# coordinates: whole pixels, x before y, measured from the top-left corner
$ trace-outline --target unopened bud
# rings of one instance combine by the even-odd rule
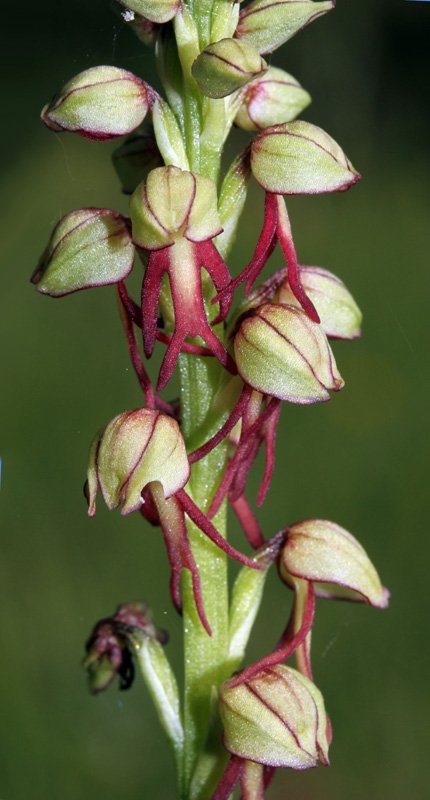
[[[296,524],[285,530],[285,543],[282,549],[279,563],[281,577],[291,586],[296,578],[314,582],[316,594],[321,597],[365,602],[375,607],[384,608],[388,606],[389,592],[382,586],[379,576],[363,547],[350,533],[335,523],[325,520],[310,519]]]
[[[74,132],[86,138],[97,140],[105,140],[115,138],[132,132],[143,122],[148,110],[148,85],[129,71],[111,66],[99,66],[88,69],[71,79],[42,111],[41,118],[48,128],[58,132],[65,131]]]
[[[153,135],[134,135],[127,140],[118,148],[114,152],[112,157],[114,166],[121,183],[124,194],[132,194],[140,182],[145,179],[151,170],[162,165],[163,162]]]
[[[267,65],[258,52],[252,45],[235,39],[227,38],[211,44],[203,50],[193,64],[192,73],[203,94],[212,98],[222,98],[231,94],[260,75],[267,69]]]
[[[189,465],[184,441],[177,422],[172,418],[153,410],[143,408],[121,414],[114,418],[97,438],[97,442],[91,448],[88,470],[89,510],[90,517],[95,514],[96,491],[99,486],[107,506],[111,510],[122,504],[121,514],[125,515],[134,511],[142,505],[142,491],[150,482],[160,482],[163,488],[164,497],[169,498],[186,485],[189,477]]]
[[[135,250],[125,218],[119,214],[108,209],[98,209],[91,208],[76,210],[63,217],[54,229],[49,243],[31,279],[39,292],[57,297],[87,288],[117,283],[129,274],[133,265]]]
[[[156,169],[149,173],[146,183],[139,184],[131,199],[130,214],[132,219],[133,239],[141,246],[150,250],[166,247],[182,236],[194,242],[204,241],[213,237],[222,231],[218,213],[216,185],[209,179],[171,166]]]
[[[235,355],[239,373],[245,382],[263,394],[300,404],[306,404],[330,400],[329,390],[338,391],[343,387],[344,383],[337,369],[334,357],[324,333],[319,325],[311,321],[304,312],[292,306],[278,304],[262,305],[252,316],[243,320],[234,341]]]
[[[275,125],[293,120],[308,106],[311,101],[310,95],[304,90],[295,78],[279,68],[270,67],[264,75],[251,83],[246,91],[241,105],[236,115],[234,122],[240,128],[247,131],[256,131]]]
[[[338,144],[320,128],[310,123],[300,120],[267,128],[254,140],[251,153],[251,166],[254,177],[265,190],[277,194],[315,194],[346,190],[359,180],[360,176],[353,167]]]
[[[336,0],[329,0],[322,2],[313,2],[313,0],[254,0],[241,11],[236,36],[249,42],[262,53],[270,53],[287,41],[306,25],[334,8]]]
[[[118,0],[122,5],[155,23],[165,23],[171,20],[176,14],[181,4],[180,0]]]
[[[354,339],[361,335],[362,314],[351,294],[342,281],[329,271],[315,266],[302,266],[300,272],[301,282],[305,292],[314,305],[320,318],[321,326],[328,337],[343,339]],[[277,298],[280,303],[285,303],[299,307],[299,304],[292,292],[286,279],[279,289]]]
[[[231,681],[224,682],[220,691],[220,707],[224,730],[224,744],[228,751],[244,759],[274,767],[287,767],[301,770],[328,763],[327,718],[321,693],[311,681],[292,668],[282,665],[264,669],[248,681],[231,686]]]

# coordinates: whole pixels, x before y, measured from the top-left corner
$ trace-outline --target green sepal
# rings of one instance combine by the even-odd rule
[[[328,337],[343,339],[355,339],[361,335],[362,314],[351,294],[342,281],[332,273],[320,267],[312,266],[302,266],[300,272],[302,285],[307,295],[314,305],[320,318],[320,325]],[[298,306],[298,302],[290,288],[286,277],[279,289],[277,297],[278,302]]]
[[[53,231],[50,241],[32,277],[32,281],[40,293],[56,297],[63,296],[83,289],[116,283],[126,277],[132,269],[135,252],[127,222],[123,216],[108,209],[85,208],[71,212],[61,219]]]
[[[165,23],[171,20],[176,14],[180,6],[180,0],[118,0],[122,5],[144,17],[154,23]]]
[[[211,98],[222,98],[231,94],[263,73],[267,69],[267,65],[258,52],[252,45],[232,38],[227,38],[208,45],[200,54],[192,66],[192,74],[203,94]]]
[[[257,309],[252,315],[244,319],[235,337],[234,344],[236,362],[239,373],[245,382],[261,393],[294,403],[308,404],[330,400],[329,390],[338,391],[343,387],[344,383],[337,369],[333,354],[324,333],[319,325],[309,319],[304,312],[295,307],[281,304],[266,304]]]
[[[150,90],[146,83],[129,71],[111,66],[97,66],[84,71],[73,77],[41,112],[41,118],[47,127],[57,132],[68,131],[93,140],[108,140],[131,133],[142,123],[148,111]]]
[[[336,0],[325,0],[321,2],[315,2],[311,0],[254,0],[241,11],[236,36],[249,42],[263,54],[272,52],[291,38],[300,30],[311,22],[334,8]]]
[[[280,195],[315,194],[347,190],[359,180],[360,176],[335,140],[319,127],[301,120],[266,128],[253,142],[251,152],[251,168],[254,176],[258,182],[266,191]]]
[[[235,126],[247,131],[258,131],[275,125],[293,120],[308,106],[311,101],[310,95],[301,86],[295,78],[281,69],[271,66],[264,75],[250,83],[243,95],[241,105],[234,119]]]
[[[220,705],[224,728],[224,744],[232,754],[268,766],[304,769],[315,767],[319,763],[328,764],[327,718],[321,693],[313,682],[292,668],[282,665],[278,665],[261,671],[254,677],[239,685],[234,679],[223,684],[220,691]]]

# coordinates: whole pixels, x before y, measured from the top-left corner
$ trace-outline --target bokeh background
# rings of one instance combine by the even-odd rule
[[[161,537],[137,518],[122,519],[101,506],[94,521],[87,520],[82,488],[88,444],[97,429],[115,414],[140,403],[139,389],[130,370],[111,287],[53,301],[35,294],[27,280],[56,220],[69,209],[89,205],[127,209],[109,160],[114,146],[49,133],[38,120],[40,108],[71,75],[99,63],[115,63],[153,80],[152,54],[137,42],[104,0],[23,2],[3,9],[1,191],[1,453],[2,459],[0,592],[1,639],[0,800],[140,800],[144,798],[174,799],[173,767],[147,695],[138,680],[130,693],[109,692],[96,698],[88,695],[80,663],[85,639],[96,620],[112,612],[119,601],[141,598],[153,608],[157,623],[172,633],[168,653],[181,673],[179,623],[169,606],[166,565]],[[284,409],[278,445],[276,477],[260,518],[268,535],[294,520],[312,516],[332,518],[352,531],[364,544],[393,595],[389,611],[383,613],[359,606],[319,602],[314,640],[315,676],[325,695],[334,725],[331,767],[300,774],[284,772],[277,777],[270,796],[292,800],[392,800],[425,798],[428,755],[428,558],[428,396],[430,153],[429,133],[430,3],[401,0],[339,0],[336,11],[307,28],[273,57],[273,63],[291,71],[314,96],[304,117],[324,127],[339,141],[364,176],[361,184],[346,195],[296,199],[289,205],[301,261],[326,266],[344,279],[366,314],[362,341],[334,344],[347,387],[326,406]],[[248,655],[256,658],[276,640],[289,608],[290,596],[273,575]],[[236,271],[250,253],[261,218],[261,197],[253,190],[232,262]],[[236,134],[228,148],[232,157],[240,144]]]

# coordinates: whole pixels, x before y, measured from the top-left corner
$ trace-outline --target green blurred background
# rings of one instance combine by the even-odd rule
[[[27,280],[57,218],[75,207],[90,205],[127,209],[109,162],[113,146],[48,133],[38,120],[40,108],[71,75],[97,63],[116,63],[153,80],[152,53],[140,45],[103,0],[23,2],[3,12],[1,230],[2,269],[1,358],[2,370],[1,632],[0,800],[139,800],[150,797],[174,800],[173,768],[149,701],[138,680],[130,693],[109,692],[94,699],[88,695],[80,663],[84,641],[96,619],[111,613],[119,601],[142,598],[153,608],[157,623],[171,632],[170,655],[180,673],[180,628],[167,594],[168,575],[160,534],[135,517],[123,519],[100,506],[96,519],[88,521],[81,489],[89,441],[97,429],[119,411],[140,404],[140,394],[129,364],[110,287],[55,301],[36,295]],[[427,490],[428,326],[430,174],[429,125],[430,3],[399,0],[339,0],[335,12],[306,29],[273,57],[273,63],[291,71],[315,98],[305,117],[327,129],[338,140],[364,176],[360,185],[345,195],[297,199],[289,204],[301,261],[328,267],[344,279],[365,312],[364,337],[355,343],[335,343],[335,353],[347,386],[328,406],[284,409],[277,449],[277,471],[265,508],[258,514],[268,535],[296,519],[312,516],[331,518],[352,531],[364,544],[393,595],[389,611],[383,613],[363,607],[319,602],[314,640],[315,677],[325,696],[334,726],[331,767],[299,774],[279,773],[270,796],[292,800],[377,800],[425,797],[428,721],[427,605],[429,544]],[[250,657],[258,657],[276,640],[289,609],[290,596],[273,575],[250,649]],[[261,218],[261,197],[253,190],[231,264],[236,271],[250,253]],[[227,150],[232,158],[241,141],[235,133]]]

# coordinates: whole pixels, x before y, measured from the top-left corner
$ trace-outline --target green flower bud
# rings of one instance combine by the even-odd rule
[[[236,36],[249,42],[263,54],[272,52],[287,41],[306,25],[334,8],[336,0],[328,0],[324,2],[313,2],[313,0],[254,0],[241,11]]]
[[[296,524],[285,530],[285,543],[282,549],[279,563],[281,576],[289,585],[293,586],[295,577],[315,583],[316,594],[321,597],[365,602],[375,607],[386,608],[388,604],[389,592],[382,585],[379,577],[365,550],[351,534],[331,521],[310,519]]]
[[[234,341],[235,356],[238,370],[244,381],[263,394],[300,404],[307,404],[330,400],[329,390],[338,391],[345,385],[337,369],[334,357],[324,333],[319,325],[311,321],[304,312],[292,306],[278,304],[262,305],[253,315],[243,320]]]
[[[224,729],[224,744],[228,751],[242,758],[269,766],[305,769],[328,763],[327,718],[321,693],[311,681],[292,668],[282,665],[260,671],[253,679],[232,686],[229,680],[220,687],[220,708]]]
[[[165,23],[171,20],[176,14],[180,6],[180,0],[118,0],[122,5],[144,17],[152,22],[159,23]]]
[[[194,242],[204,241],[218,235],[222,230],[218,214],[216,186],[210,179],[170,166],[156,169],[150,173],[146,182],[139,185],[132,196],[130,206],[130,214],[132,219],[133,239],[141,246],[150,250],[156,250],[167,246],[183,236]]]
[[[56,297],[66,295],[82,289],[117,283],[129,274],[133,265],[135,250],[125,218],[112,210],[89,208],[73,211],[62,218],[53,231],[50,241],[31,280],[39,292]]]
[[[97,444],[92,444],[88,469],[89,515],[95,515],[95,507],[97,484],[110,511],[122,503],[122,514],[126,515],[138,509],[142,503],[141,495],[144,488],[152,481],[162,483],[164,498],[169,498],[186,485],[189,477],[189,465],[184,441],[177,422],[172,418],[153,410],[143,408],[121,414],[114,418],[97,438]]]
[[[267,64],[252,45],[233,39],[227,38],[211,44],[202,51],[192,66],[192,73],[203,94],[212,98],[221,98],[231,94],[264,72],[267,68]]]
[[[251,166],[254,177],[265,190],[277,194],[315,194],[346,190],[359,180],[360,176],[353,167],[338,144],[320,128],[310,123],[300,120],[265,129],[254,141],[251,153]]]
[[[86,138],[97,140],[107,140],[130,133],[142,123],[148,111],[148,87],[146,83],[127,70],[109,66],[97,66],[81,72],[67,83],[63,88],[42,111],[41,118],[48,128],[58,132],[67,131],[74,132]]]
[[[160,153],[153,135],[134,135],[128,139],[118,148],[114,152],[112,157],[114,166],[121,183],[124,194],[132,194],[139,183],[146,178],[150,171],[162,165],[163,163]]]
[[[362,314],[354,299],[342,281],[330,272],[322,268],[313,266],[302,266],[300,272],[301,281],[305,292],[315,306],[320,318],[321,325],[326,335],[333,338],[348,339],[354,339],[361,335]],[[279,303],[284,303],[300,307],[290,288],[286,279],[279,289],[277,298]]]
[[[242,103],[236,115],[234,122],[240,128],[247,131],[255,131],[292,120],[300,114],[311,102],[310,96],[293,77],[281,69],[271,66],[264,75],[251,83],[244,94]]]

